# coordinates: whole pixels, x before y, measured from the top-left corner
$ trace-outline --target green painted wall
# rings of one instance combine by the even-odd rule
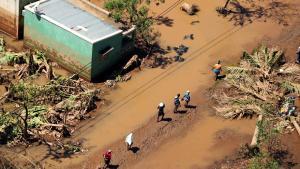
[[[96,43],[93,45],[92,74],[92,79],[94,79],[98,77],[107,70],[108,70],[120,60],[121,58],[122,39],[123,39],[122,33],[121,33],[114,36]],[[107,47],[112,47],[114,48],[108,55],[104,57],[100,55],[100,52]]]
[[[47,53],[49,57],[67,69],[73,72],[81,72],[81,76],[88,80],[94,80],[98,78],[106,71],[116,64],[121,58],[122,42],[123,38],[122,33],[118,34],[114,36],[92,44],[88,42],[58,26],[44,19],[37,16],[29,11],[25,11],[23,15],[24,15],[24,32],[25,45],[34,48],[42,49]],[[113,47],[114,49],[105,57],[101,56],[100,52],[107,47]],[[84,66],[86,66],[85,71],[81,71]]]
[[[52,59],[60,64],[64,67],[72,71],[77,73],[84,66],[88,64],[86,71],[82,72],[81,76],[89,80],[91,75],[90,71],[91,67],[91,62],[93,54],[93,45],[77,36],[54,24],[38,16],[31,12],[26,10],[24,13],[24,18],[25,44],[34,47],[41,48],[47,52]]]

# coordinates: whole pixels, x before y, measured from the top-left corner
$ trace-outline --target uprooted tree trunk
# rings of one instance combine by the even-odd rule
[[[36,73],[37,67],[34,61],[34,59],[32,54],[30,51],[28,58],[29,56],[28,67],[28,72],[30,76]]]
[[[23,118],[24,126],[23,131],[23,135],[24,139],[27,139],[28,137],[28,119],[29,113],[28,108],[26,103],[23,103],[23,106],[25,110],[25,117]]]
[[[300,137],[300,128],[297,122],[294,117],[291,117],[291,121],[297,131]]]
[[[257,145],[258,136],[259,132],[259,128],[257,124],[262,120],[263,116],[264,115],[260,114],[257,120],[256,125],[252,139],[250,146],[251,147],[256,147]]]

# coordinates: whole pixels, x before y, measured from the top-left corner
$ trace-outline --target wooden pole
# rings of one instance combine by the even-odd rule
[[[253,137],[252,138],[251,144],[250,145],[251,147],[255,147],[257,144],[258,135],[259,129],[257,125],[256,123],[256,125]],[[257,123],[261,121],[263,116],[264,115],[260,114],[257,120]]]

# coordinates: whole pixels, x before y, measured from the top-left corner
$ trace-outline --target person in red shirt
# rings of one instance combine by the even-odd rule
[[[112,152],[110,149],[105,152],[103,154],[104,163],[105,163],[103,168],[105,169],[109,167],[110,166],[110,162],[112,157]]]

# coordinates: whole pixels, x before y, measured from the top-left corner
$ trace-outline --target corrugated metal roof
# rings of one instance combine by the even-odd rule
[[[116,28],[112,25],[81,9],[75,6],[66,0],[46,0],[48,1],[43,1],[38,5],[37,10],[40,14],[48,17],[66,27],[78,33],[82,36],[85,37],[91,41],[95,41],[96,40],[118,32],[120,30]]]

